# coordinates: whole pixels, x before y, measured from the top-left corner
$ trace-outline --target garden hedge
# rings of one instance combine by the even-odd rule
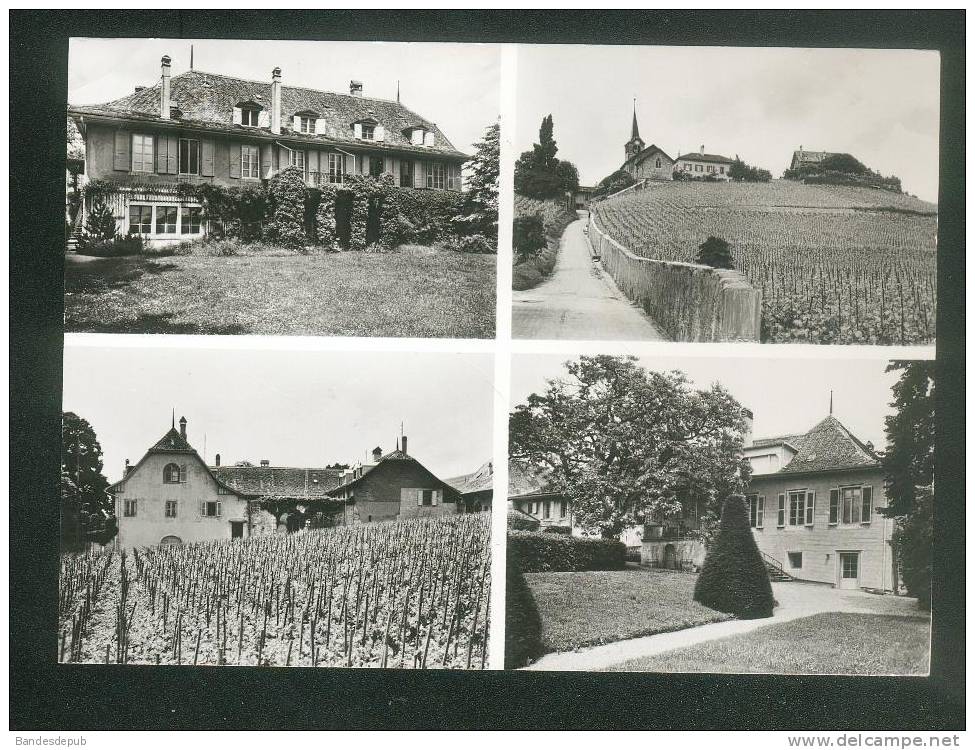
[[[523,573],[536,572],[554,572],[600,570],[619,570],[625,568],[626,547],[622,542],[596,538],[573,537],[560,534],[513,530],[509,529],[507,537],[507,553],[510,559],[515,560]]]
[[[708,552],[702,569],[695,586],[694,599],[707,607],[734,615],[742,619],[758,619],[772,616],[775,603],[767,568],[752,534],[743,496],[733,494],[724,502],[719,530]]]

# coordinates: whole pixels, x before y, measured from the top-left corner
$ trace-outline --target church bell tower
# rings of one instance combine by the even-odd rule
[[[626,160],[628,160],[644,149],[645,145],[640,136],[635,106],[635,98],[634,103],[632,123],[631,136],[630,140],[625,145]]]

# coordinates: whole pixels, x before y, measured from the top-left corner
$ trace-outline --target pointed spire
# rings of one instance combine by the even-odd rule
[[[171,428],[175,430],[175,408],[173,408],[172,411],[172,417]]]
[[[829,414],[831,417],[833,414],[833,392],[831,389],[830,393]]]
[[[397,96],[396,100],[399,105],[400,102],[400,82],[401,81],[397,80]]]
[[[631,140],[639,139],[640,137],[637,118],[636,111],[636,99],[634,96],[633,105],[633,112],[632,127]]]
[[[193,56],[194,50],[193,45],[191,44],[190,65],[190,70],[194,70],[194,54]]]

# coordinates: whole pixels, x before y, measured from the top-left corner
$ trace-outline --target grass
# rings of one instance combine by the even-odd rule
[[[746,633],[615,665],[608,671],[700,672],[791,674],[924,675],[929,671],[930,619],[919,617],[834,612],[820,614],[762,628]]]
[[[494,337],[496,297],[496,256],[444,252],[410,248],[398,253],[265,254],[230,257],[179,255],[164,258],[130,257],[96,259],[66,255],[65,280],[65,331],[81,332],[231,334],[483,338]]]
[[[712,610],[693,601],[693,590],[697,575],[631,567],[621,571],[597,571],[524,574],[540,616],[542,645],[545,652],[571,651],[579,648],[664,632],[730,619],[729,615]]]

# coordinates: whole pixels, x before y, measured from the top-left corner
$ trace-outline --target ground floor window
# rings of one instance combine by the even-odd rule
[[[185,207],[181,213],[181,234],[200,234],[202,227],[202,207]]]
[[[380,177],[384,171],[384,159],[380,157],[371,156],[369,162],[369,174],[373,177]]]
[[[413,161],[404,159],[400,163],[400,187],[413,187],[414,183],[414,165]]]
[[[342,184],[344,180],[345,166],[345,159],[344,155],[336,153],[328,153],[328,181],[333,184]]]
[[[157,234],[175,234],[177,230],[177,216],[178,212],[176,206],[155,206],[155,212],[156,216],[155,223],[155,230]]]
[[[433,490],[421,490],[421,505],[426,506],[431,506],[433,503]]]
[[[178,503],[174,500],[167,500],[165,503],[165,518],[177,518],[177,509]]]
[[[543,506],[543,518],[548,520],[551,516],[551,501],[544,501]]]
[[[559,501],[560,513],[560,518],[565,518],[567,514],[567,504],[565,500]]]
[[[793,569],[802,569],[802,562],[803,552],[788,552],[788,558],[789,566]]]
[[[125,499],[123,505],[123,517],[137,517],[137,500],[133,499]]]
[[[241,178],[258,178],[260,173],[259,149],[257,146],[241,145]]]
[[[446,182],[446,171],[444,163],[432,163],[428,165],[426,177],[427,188],[444,189]]]
[[[153,207],[148,205],[140,205],[134,204],[129,206],[129,234],[150,234],[152,230],[152,221]]]

